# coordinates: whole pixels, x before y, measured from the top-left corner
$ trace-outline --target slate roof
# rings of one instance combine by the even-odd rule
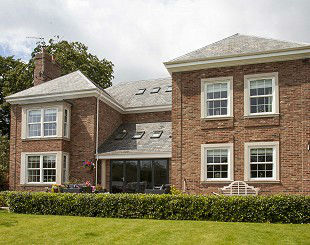
[[[187,61],[201,60],[211,58],[225,56],[238,55],[256,53],[263,52],[280,50],[290,48],[296,48],[300,47],[309,46],[310,44],[293,42],[279,40],[268,38],[259,37],[255,36],[245,35],[237,33],[238,34],[233,35],[221,40],[191,52],[169,61],[165,64],[172,63],[181,63]]]
[[[143,123],[139,124],[133,123],[123,124],[112,134],[110,138],[103,143],[99,148],[98,153],[118,154],[127,153],[135,153],[150,152],[154,153],[167,152],[171,152],[171,122],[158,122],[154,123]],[[150,138],[152,131],[162,130],[163,132],[160,138]],[[132,139],[132,137],[136,131],[145,131],[145,133],[141,139]],[[122,130],[126,130],[127,134],[124,139],[119,140],[115,139],[116,135],[124,131]]]
[[[27,97],[41,95],[58,94],[74,92],[97,89],[99,87],[79,71],[76,71],[60,77],[30,88],[6,97],[6,99],[9,99],[23,97]]]
[[[110,95],[117,101],[122,105],[127,108],[135,107],[154,106],[167,105],[171,105],[172,99],[171,92],[165,92],[168,86],[171,85],[171,78],[158,78],[160,79],[143,80],[124,83],[120,83],[106,89],[104,90]],[[151,90],[156,87],[160,87],[160,92],[151,94]],[[136,95],[139,89],[145,89],[147,90],[141,95]]]

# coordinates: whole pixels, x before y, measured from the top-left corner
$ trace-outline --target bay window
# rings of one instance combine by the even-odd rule
[[[69,174],[69,154],[65,152],[59,151],[54,151],[52,152],[22,152],[21,155],[20,181],[20,184],[31,185],[41,185],[62,184],[68,182]]]
[[[22,139],[29,139],[52,138],[70,138],[70,104],[63,102],[59,102],[55,103],[50,103],[39,105],[27,105],[23,106],[22,111],[22,130],[21,135]]]

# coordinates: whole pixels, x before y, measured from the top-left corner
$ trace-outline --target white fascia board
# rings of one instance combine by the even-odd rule
[[[178,63],[171,63],[167,62],[163,64],[170,73],[175,72],[195,70],[209,68],[231,66],[260,63],[282,61],[298,59],[306,58],[310,58],[310,47],[300,50],[301,49],[295,50],[291,50],[279,52],[258,54],[250,55],[249,54],[241,56],[240,55],[232,57],[219,57],[216,59],[209,59],[198,61]]]
[[[86,90],[83,90],[74,92],[74,91],[70,92],[56,93],[47,94],[43,95],[33,95],[29,96],[15,97],[11,98],[10,96],[6,97],[6,101],[12,104],[26,104],[39,103],[56,101],[60,101],[65,99],[84,98],[82,97],[98,96],[98,92],[94,89],[90,89]]]
[[[123,114],[138,113],[154,112],[167,111],[171,111],[171,105],[154,106],[138,107],[130,107],[128,108],[124,107],[115,100],[107,93],[98,88],[84,90],[73,92],[57,93],[44,95],[32,96],[15,97],[11,98],[9,96],[4,99],[11,104],[25,104],[44,103],[49,102],[62,101],[68,99],[72,99],[88,97],[99,97],[99,99],[114,109]]]
[[[172,156],[171,152],[140,152],[142,153],[136,152],[132,152],[134,153],[102,153],[97,155],[97,159],[139,159],[158,158],[171,158]]]

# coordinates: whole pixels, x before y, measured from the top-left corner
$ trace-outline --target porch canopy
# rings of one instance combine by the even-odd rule
[[[153,123],[132,123],[122,124],[99,148],[97,159],[102,159],[102,170],[106,169],[105,164],[109,164],[110,173],[102,172],[101,178],[103,183],[106,183],[105,176],[110,176],[109,188],[111,193],[122,192],[143,192],[147,189],[156,189],[169,183],[169,161],[171,157],[171,122],[157,122]]]

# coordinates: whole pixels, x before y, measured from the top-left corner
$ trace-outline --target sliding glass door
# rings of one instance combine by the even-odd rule
[[[145,159],[141,160],[111,160],[111,174],[110,189],[111,193],[127,192],[130,193],[139,192],[143,192],[147,189],[152,189],[169,183],[169,176],[168,159]]]

